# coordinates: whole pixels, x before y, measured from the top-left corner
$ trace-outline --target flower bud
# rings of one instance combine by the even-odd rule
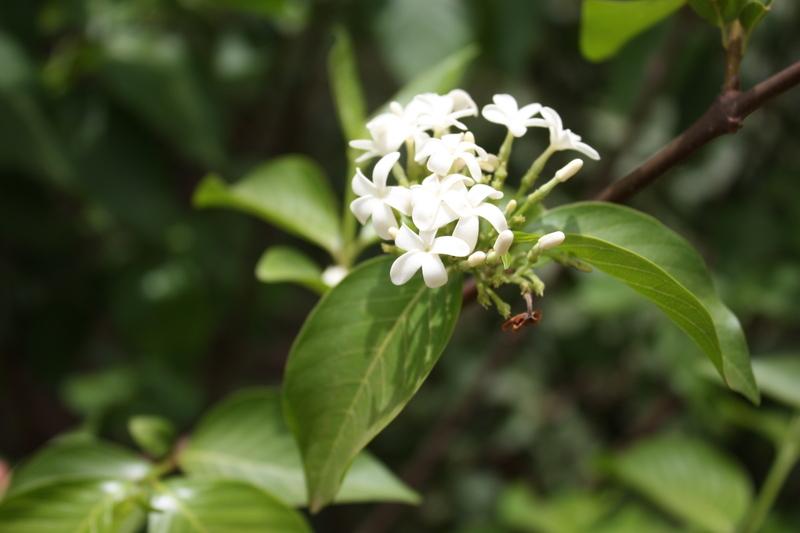
[[[463,142],[475,143],[475,138],[474,134],[470,131],[468,131],[464,133]]]
[[[486,258],[486,254],[481,251],[477,251],[468,257],[467,262],[470,267],[475,267],[479,265],[484,262]]]
[[[331,265],[325,269],[321,277],[324,284],[330,287],[334,287],[348,274],[348,270],[346,267],[339,265]]]
[[[583,161],[580,159],[575,159],[555,173],[555,177],[560,182],[565,182],[574,175],[581,169],[583,165]]]
[[[516,209],[517,205],[517,201],[513,198],[507,205],[505,209],[505,214],[509,214],[513,213]]]
[[[555,247],[559,245],[563,242],[565,238],[565,234],[560,231],[555,231],[557,232],[550,233],[540,238],[537,243],[539,247],[544,250],[550,249]]]
[[[396,238],[399,231],[396,227],[390,227],[388,230],[388,232],[392,239],[394,239]]]
[[[494,246],[494,250],[497,254],[501,256],[506,254],[510,248],[512,244],[514,239],[514,233],[510,230],[505,230],[500,233],[496,241]]]

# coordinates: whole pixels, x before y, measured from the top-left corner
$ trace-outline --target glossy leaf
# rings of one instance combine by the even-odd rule
[[[120,101],[146,120],[157,130],[168,137],[187,154],[208,166],[218,166],[224,159],[224,150],[213,115],[211,103],[191,67],[188,46],[177,36],[148,31],[121,30],[112,34],[105,43],[100,73],[103,80],[111,91]]]
[[[739,392],[755,403],[759,402],[759,394],[749,361],[749,351],[740,325],[734,314],[724,305],[715,292],[713,281],[700,256],[688,242],[653,218],[636,210],[612,204],[593,202],[585,202],[554,209],[526,226],[526,230],[535,233],[545,233],[557,230],[597,238],[622,248],[657,265],[698,299],[707,310],[712,318],[722,356],[723,377],[730,388]],[[712,355],[706,352],[713,362]]]
[[[385,256],[361,264],[322,298],[305,323],[291,350],[284,377],[283,403],[287,421],[298,442],[303,458],[312,512],[316,512],[334,499],[347,469],[360,450],[398,414],[422,384],[449,340],[459,313],[461,301],[461,279],[454,274],[444,287],[432,289],[425,286],[419,273],[405,285],[395,286],[389,281],[389,271],[393,258]]]
[[[323,171],[316,162],[304,156],[289,155],[274,159],[256,168],[234,184],[226,184],[219,176],[212,174],[205,177],[195,191],[193,199],[194,205],[199,208],[216,207],[227,207],[253,214],[293,234],[319,245],[334,254],[341,246],[337,202]]]
[[[329,288],[321,280],[322,271],[318,264],[297,249],[289,246],[273,246],[264,252],[257,264],[255,272],[256,278],[263,282],[268,283],[293,282],[304,286],[320,294],[324,293]]]
[[[607,493],[592,494],[588,493],[565,493],[546,499],[539,498],[523,485],[515,485],[506,489],[498,502],[498,516],[501,523],[516,530],[538,533],[581,533],[594,530],[594,526],[613,509],[619,499]]]
[[[757,381],[764,394],[796,409],[800,409],[800,353],[787,353],[764,356],[753,359],[752,364]]]
[[[164,482],[156,483],[150,504],[155,511],[150,513],[148,533],[306,533],[311,531],[303,518],[295,511],[276,498],[251,485],[233,481],[173,478]]]
[[[397,92],[388,102],[396,101],[403,105],[411,101],[415,95],[428,92],[444,94],[458,87],[468,66],[478,56],[479,48],[474,45],[469,45],[447,57],[432,67],[419,74]],[[388,103],[378,110],[375,114],[387,111]]]
[[[141,489],[137,484],[115,481],[83,481],[43,486],[15,495],[10,495],[0,502],[0,533],[136,533],[144,522],[145,514],[139,500]]]
[[[162,417],[143,415],[131,417],[128,423],[129,432],[136,443],[141,449],[154,457],[159,458],[166,456],[172,449],[174,443],[177,437],[177,431],[174,425],[168,420]]]
[[[50,445],[31,458],[15,471],[8,495],[14,495],[45,487],[72,482],[94,480],[137,481],[146,477],[152,468],[152,464],[127,449],[107,443],[84,440],[68,440]]]
[[[630,1],[608,0],[585,0],[583,3],[580,36],[580,49],[583,56],[592,61],[600,61],[611,58],[627,43],[633,38],[661,21],[685,4],[687,0],[634,0]]]
[[[336,41],[328,59],[328,68],[332,91],[340,124],[345,137],[346,141],[364,138],[366,118],[366,102],[359,79],[355,54],[350,36],[342,26],[336,30]]]
[[[307,491],[300,454],[293,436],[284,422],[279,393],[268,390],[250,390],[239,393],[224,401],[207,414],[194,433],[189,445],[179,457],[180,466],[191,475],[245,481],[261,487],[293,507],[307,505]],[[359,454],[348,471],[335,502],[340,503],[390,500],[416,504],[420,498],[366,451]]]
[[[616,479],[641,493],[665,510],[691,525],[715,533],[731,533],[742,518],[752,498],[752,489],[749,477],[742,467],[721,452],[700,441],[679,437],[657,437],[641,443],[607,460],[605,465]]]

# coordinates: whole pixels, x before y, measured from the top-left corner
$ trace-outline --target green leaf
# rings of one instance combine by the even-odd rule
[[[157,130],[169,138],[186,153],[209,167],[219,166],[223,161],[225,156],[217,125],[213,117],[212,104],[192,69],[188,46],[176,35],[140,30],[121,30],[112,34],[105,43],[100,75],[113,94],[125,105],[142,117]]]
[[[679,531],[668,525],[661,519],[646,511],[637,505],[633,504],[628,504],[610,519],[594,527],[590,533],[680,533]]]
[[[587,531],[595,531],[594,526],[613,509],[619,498],[607,493],[592,494],[588,493],[564,493],[545,500],[538,497],[523,485],[512,485],[503,492],[498,503],[498,516],[501,523],[516,530],[546,533],[583,533]]]
[[[295,25],[304,23],[308,17],[309,5],[307,1],[301,0],[183,0],[187,5],[204,5],[251,14]]]
[[[322,271],[318,264],[294,247],[278,245],[270,248],[264,252],[256,266],[255,275],[261,281],[267,283],[293,282],[302,285],[322,295],[328,288],[321,280]]]
[[[138,500],[141,496],[141,489],[137,484],[114,481],[84,481],[39,487],[14,496],[10,495],[0,502],[0,533],[134,533],[139,531],[144,522],[145,514]]]
[[[8,493],[11,496],[37,489],[72,482],[97,480],[138,481],[143,479],[151,472],[152,464],[127,449],[107,443],[91,441],[75,441],[70,440],[49,445],[15,471]]]
[[[196,208],[227,207],[253,214],[275,225],[288,232],[303,238],[324,248],[333,254],[341,248],[341,241],[337,202],[323,171],[316,162],[304,156],[296,155],[287,155],[272,160],[256,168],[234,184],[228,185],[216,174],[207,175],[195,190],[193,201]]]
[[[715,291],[712,279],[700,256],[688,242],[653,218],[636,210],[614,204],[588,202],[574,204],[550,211],[528,225],[525,229],[535,234],[558,230],[597,238],[625,249],[659,266],[690,292],[701,302],[712,318],[722,355],[723,377],[730,388],[741,393],[756,404],[759,400],[758,388],[750,366],[749,352],[741,326],[735,316],[721,301]]]
[[[776,354],[754,358],[752,362],[753,369],[759,386],[765,394],[779,401],[796,409],[800,409],[800,354],[794,353]]]
[[[444,94],[458,87],[467,68],[479,53],[479,48],[475,45],[469,45],[447,57],[438,63],[418,75],[398,91],[388,102],[396,101],[403,105],[409,103],[416,95],[428,92]],[[388,108],[388,103],[378,110],[374,114],[385,112]]]
[[[708,22],[719,27],[729,23],[738,18],[743,9],[749,0],[687,0],[694,11]]]
[[[640,492],[662,508],[692,525],[716,533],[731,533],[742,518],[752,498],[752,489],[749,476],[740,465],[719,451],[702,442],[679,437],[657,437],[641,443],[607,460],[605,465],[619,481]]]
[[[177,437],[177,431],[172,422],[162,417],[157,416],[139,415],[131,418],[128,423],[129,432],[136,443],[141,449],[154,457],[159,458],[166,456],[172,449]]]
[[[740,14],[739,19],[745,33],[745,43],[748,42],[754,28],[760,21],[771,9],[768,4],[771,4],[771,0],[768,0],[767,5],[756,0],[745,5]]]
[[[685,4],[686,0],[636,0],[630,1],[608,0],[585,0],[583,4],[580,34],[580,49],[584,57],[591,61],[600,61],[611,58],[631,39],[653,26],[677,10]]]
[[[150,505],[156,510],[150,514],[148,533],[299,533],[310,533],[311,529],[300,515],[276,498],[251,485],[233,481],[173,478],[164,482],[156,482]]]
[[[403,286],[394,286],[388,276],[393,257],[383,256],[362,264],[351,272],[341,283],[327,292],[307,319],[290,352],[284,378],[283,403],[287,421],[296,438],[302,454],[312,512],[316,512],[334,499],[346,471],[358,452],[398,414],[422,384],[446,345],[455,325],[461,305],[461,277],[455,276],[443,287],[434,290],[425,286],[419,274]]]
[[[293,507],[307,505],[307,492],[300,453],[294,439],[283,418],[279,392],[258,389],[241,392],[225,400],[205,416],[194,433],[189,445],[179,457],[180,466],[191,475],[245,481],[261,487]],[[348,471],[335,503],[347,503],[390,500],[416,504],[420,499],[367,451],[358,455]]]
[[[328,70],[337,113],[346,141],[364,138],[366,118],[366,101],[358,75],[357,64],[350,36],[343,27],[338,27],[335,32],[336,42],[330,53],[328,60]]]

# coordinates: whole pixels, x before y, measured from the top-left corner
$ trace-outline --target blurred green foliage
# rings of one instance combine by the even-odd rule
[[[133,415],[162,416],[185,434],[211,402],[244,385],[279,385],[287,352],[317,295],[295,285],[259,283],[253,271],[267,247],[290,245],[325,267],[321,251],[246,215],[220,210],[193,210],[191,193],[209,171],[237,181],[273,158],[296,152],[317,160],[340,197],[350,176],[326,72],[335,26],[348,29],[357,56],[369,114],[410,79],[468,44],[481,50],[463,84],[482,106],[498,91],[554,107],[603,156],[552,196],[553,203],[589,198],[606,183],[625,174],[694,121],[719,93],[724,65],[718,31],[686,9],[635,38],[604,65],[589,64],[579,53],[580,1],[469,0],[306,0],[6,0],[0,4],[0,367],[0,455],[15,463],[61,432],[91,433],[132,445],[127,423]],[[551,531],[536,525],[521,526],[505,487],[517,481],[530,488],[516,494],[517,502],[528,498],[554,516],[590,493],[601,510],[608,502],[596,488],[608,483],[591,462],[599,452],[620,449],[657,432],[688,434],[726,452],[759,486],[772,458],[768,435],[780,435],[787,411],[772,398],[766,401],[773,423],[748,423],[748,408],[696,372],[697,349],[678,329],[621,283],[601,275],[562,275],[553,270],[541,307],[545,318],[521,340],[512,361],[490,378],[483,400],[433,473],[420,507],[408,513],[398,531]],[[790,353],[753,366],[784,377],[800,350],[800,109],[797,88],[750,117],[741,133],[715,141],[632,202],[696,244],[714,273],[719,291],[745,327],[753,354]],[[375,442],[371,450],[395,468],[406,462],[442,413],[454,404],[501,338],[497,316],[472,308],[465,310],[452,341],[419,394]],[[740,74],[745,89],[798,59],[800,6],[779,0],[752,34]],[[609,532],[676,529],[675,517],[628,491],[622,496],[644,509],[628,511]],[[799,529],[800,476],[793,472],[765,532],[791,532]],[[312,522],[318,531],[352,531],[365,515],[363,506],[326,510]],[[515,147],[511,163],[521,168],[547,143],[545,134],[525,136]],[[503,128],[486,125],[475,134],[499,147]],[[774,397],[797,398],[779,384]],[[568,160],[555,156],[550,172]],[[98,488],[82,480],[90,497]]]

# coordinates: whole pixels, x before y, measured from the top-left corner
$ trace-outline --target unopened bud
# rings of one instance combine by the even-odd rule
[[[395,115],[402,117],[403,115],[403,110],[402,106],[398,102],[394,101],[390,103],[389,108],[391,112]]]
[[[470,267],[475,267],[479,265],[485,261],[486,257],[485,253],[481,251],[477,251],[468,257],[467,262]]]
[[[555,176],[558,181],[562,182],[566,181],[574,175],[581,169],[583,165],[583,161],[580,159],[575,159],[556,172]]]
[[[494,250],[497,254],[501,256],[506,254],[510,248],[512,244],[514,239],[514,233],[510,230],[505,230],[500,233],[496,241],[494,246]]]
[[[463,140],[464,142],[475,143],[475,138],[474,134],[470,131],[467,131],[464,135]]]
[[[513,213],[516,209],[517,205],[517,201],[513,198],[507,205],[505,209],[505,213],[508,214]]]
[[[339,265],[331,265],[325,269],[321,276],[323,283],[329,287],[335,287],[349,272],[346,267]]]
[[[392,239],[396,239],[397,235],[399,231],[398,228],[394,227],[390,227],[388,230],[388,232]]]
[[[561,231],[557,231],[543,236],[537,242],[538,246],[545,250],[553,248],[559,245],[563,242],[565,238],[565,234]]]

